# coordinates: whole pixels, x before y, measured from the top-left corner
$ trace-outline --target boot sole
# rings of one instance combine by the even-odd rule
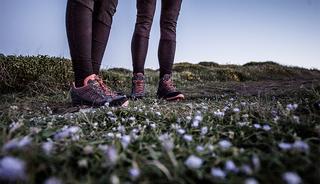
[[[179,95],[172,97],[168,98],[162,97],[158,97],[158,99],[163,99],[169,101],[181,101],[185,99],[185,96],[183,94],[179,94]]]

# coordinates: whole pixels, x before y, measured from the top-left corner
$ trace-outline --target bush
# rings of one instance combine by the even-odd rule
[[[71,78],[73,74],[70,60],[62,58],[51,57],[45,56],[32,56],[28,57],[18,56],[8,56],[4,57],[0,57],[1,61],[0,62],[0,87],[1,93],[5,93],[13,91],[29,90],[30,86],[34,87],[40,85],[42,90],[46,91],[47,88],[54,89],[66,89]]]

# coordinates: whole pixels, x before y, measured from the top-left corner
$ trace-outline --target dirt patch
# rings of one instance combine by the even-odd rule
[[[274,96],[281,96],[308,90],[320,88],[320,79],[299,79],[295,80],[261,81],[237,82],[215,82],[207,83],[185,87],[180,89],[185,92],[189,98],[211,98],[217,95],[222,95],[226,94],[230,95],[251,96],[271,95]]]

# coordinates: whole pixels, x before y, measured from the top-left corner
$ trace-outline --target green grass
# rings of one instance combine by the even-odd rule
[[[284,183],[283,174],[287,172],[296,172],[304,183],[318,183],[320,168],[320,123],[320,84],[317,70],[310,70],[267,63],[261,66],[254,64],[230,67],[205,64],[194,65],[185,63],[176,65],[175,80],[182,80],[176,84],[190,97],[184,102],[167,102],[155,99],[154,93],[158,79],[157,71],[147,70],[149,97],[143,100],[131,101],[129,108],[112,108],[106,107],[70,112],[68,88],[61,79],[71,80],[69,64],[61,75],[48,72],[41,73],[38,69],[33,70],[34,74],[24,71],[23,75],[35,77],[28,77],[28,84],[35,84],[30,88],[23,87],[15,92],[10,91],[17,84],[9,80],[10,84],[2,82],[1,89],[8,89],[0,95],[1,102],[0,109],[0,158],[11,156],[25,161],[25,180],[19,183],[42,183],[50,177],[55,177],[66,183],[123,183],[127,182],[138,183],[243,183],[249,178],[253,178],[260,183]],[[261,85],[266,90],[270,84],[265,82],[270,79],[266,76],[243,81],[231,80],[217,77],[213,82],[210,77],[205,78],[201,71],[206,71],[208,75],[218,75],[212,71],[229,73],[224,71],[271,71],[269,65],[285,70],[283,76],[291,76],[294,82],[288,86],[282,85],[280,79],[272,79],[272,84],[280,84],[276,90],[267,90],[259,94],[249,91],[247,95],[238,90],[244,85]],[[115,88],[129,91],[130,72],[121,68],[101,72],[106,81]],[[31,142],[20,148],[4,149],[10,140],[26,136],[32,138]],[[81,128],[72,136],[57,140],[57,135],[64,126]],[[32,60],[37,62],[52,61],[53,65],[60,58],[36,57],[28,58],[11,56],[22,63]],[[202,166],[196,169],[189,168],[185,162],[191,154],[203,159]],[[286,151],[279,147],[279,143],[293,143],[301,140],[304,144]],[[220,168],[226,172],[226,177],[222,180],[210,174],[212,168]],[[239,172],[226,171],[225,165],[229,161],[233,161]],[[44,153],[42,145],[51,140],[53,147],[49,154]],[[218,145],[221,140],[226,140],[233,144],[229,149],[223,149]],[[136,178],[131,177],[128,171],[132,168],[138,168],[140,175]],[[126,148],[122,144],[121,137],[127,135],[132,139]],[[192,135],[192,141],[186,141],[177,129],[183,129],[187,135]],[[61,77],[56,82],[53,78],[37,79],[38,71],[44,76]],[[107,154],[115,150],[118,159],[113,160]],[[162,142],[158,137],[168,133],[169,140]],[[173,149],[166,149],[163,144],[173,142]],[[199,127],[195,127],[193,121],[200,117]],[[18,122],[21,126],[15,130],[11,126]],[[269,125],[271,129],[262,129],[257,126]],[[207,127],[207,134],[201,134],[203,127]],[[216,112],[223,111],[224,115],[219,117]],[[288,106],[288,104],[298,104],[297,108]],[[2,56],[8,63],[11,57]],[[2,65],[2,73],[6,69],[8,65]],[[297,85],[298,78],[304,86]],[[52,84],[62,84],[52,88]],[[307,77],[300,73],[308,73]],[[51,72],[50,67],[43,63]],[[289,79],[284,77],[286,84]],[[57,70],[66,67],[62,65]]]

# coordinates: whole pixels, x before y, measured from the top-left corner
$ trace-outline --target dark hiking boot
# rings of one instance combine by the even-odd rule
[[[133,73],[132,84],[131,98],[134,99],[140,99],[144,97],[145,97],[145,78],[143,73],[136,73],[134,75]]]
[[[127,97],[123,93],[117,92],[112,91],[110,87],[108,87],[100,77],[96,75],[96,80],[98,81],[101,86],[107,97],[108,98],[112,100],[109,102],[109,106],[113,106],[111,107],[118,106],[127,107],[129,103],[129,101]]]
[[[109,106],[127,106],[128,104],[128,99],[124,96],[119,96],[114,94],[111,90],[107,92],[105,88],[102,84],[100,80],[102,80],[96,75],[95,74],[88,76],[84,81],[84,86],[77,88],[76,88],[74,84],[72,86],[70,92],[73,106],[77,106],[86,105],[96,107],[105,106],[103,105],[109,104]]]
[[[177,91],[175,87],[171,78],[171,75],[167,74],[166,74],[160,79],[158,88],[157,95],[159,99],[164,99],[168,101],[177,101],[185,99],[184,95],[181,92]]]

